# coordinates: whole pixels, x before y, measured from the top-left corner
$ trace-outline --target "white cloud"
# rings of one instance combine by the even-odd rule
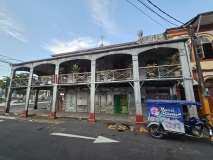
[[[20,26],[19,28],[17,24],[15,24],[15,22],[13,20],[8,17],[3,13],[0,13],[0,31],[15,38],[19,40],[21,40],[21,41],[26,43],[26,39],[25,36],[20,33],[21,31]]]
[[[45,49],[50,51],[55,54],[61,53],[74,51],[86,49],[93,48],[99,46],[100,46],[101,42],[98,42],[94,40],[89,37],[81,37],[68,41],[64,41],[56,40],[58,39],[53,40],[51,44],[46,44],[43,46]],[[104,41],[104,45],[108,45],[111,43]]]
[[[118,31],[116,24],[113,20],[113,15],[114,5],[115,0],[111,1],[111,3],[110,4],[110,0],[89,0],[89,5],[92,12],[92,16],[94,20],[94,21],[97,25],[101,25],[101,21],[102,23],[102,27],[108,32],[113,34],[117,34],[117,29]]]

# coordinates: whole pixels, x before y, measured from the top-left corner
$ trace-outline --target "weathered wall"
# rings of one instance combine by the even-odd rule
[[[114,95],[127,95],[128,105],[128,110],[129,114],[135,114],[134,94],[133,89],[130,87],[122,88],[124,87],[120,88],[114,88],[110,89],[106,88],[98,88],[96,89],[95,98],[95,113],[103,113],[114,114]],[[67,88],[66,97],[66,108],[65,110],[69,112],[89,112],[90,108],[90,101],[89,103],[90,98],[90,94],[89,89],[84,89],[84,91],[83,91],[78,88],[77,89],[71,88]]]
[[[128,105],[128,112],[130,115],[134,115],[136,111],[135,105],[134,92],[132,87],[123,87],[115,88],[111,87],[113,88],[97,88],[95,94],[95,113],[101,113],[114,114],[114,95],[127,95]],[[87,88],[82,89],[80,88],[73,88],[69,87],[68,89],[67,87],[66,98],[66,108],[65,110],[69,112],[89,112],[90,108],[90,90]],[[150,90],[167,89],[169,90],[169,87],[142,87],[141,90],[141,97],[143,100],[148,99],[167,99],[167,100],[171,99],[171,95],[164,93],[157,93],[152,95],[146,94],[146,90],[152,89]],[[146,106],[142,101],[142,111],[144,116],[146,116],[147,111]]]

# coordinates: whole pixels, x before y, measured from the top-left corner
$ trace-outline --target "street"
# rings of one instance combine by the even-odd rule
[[[10,112],[13,112],[11,113],[16,112],[20,112],[24,110],[24,104],[22,103],[19,104],[17,103],[13,104],[11,104],[10,107]],[[47,104],[49,103],[45,102],[47,103],[38,103],[38,108],[47,108]],[[1,104],[0,108],[0,112],[3,112],[5,106],[2,104]],[[29,104],[29,109],[28,107],[29,110],[33,109],[34,104]]]
[[[86,159],[97,160],[123,160],[146,159],[150,160],[157,159],[167,160],[194,159],[200,159],[204,160],[212,159],[213,154],[212,150],[213,146],[207,137],[196,139],[187,137],[183,138],[180,136],[172,135],[160,140],[156,139],[150,137],[145,126],[139,126],[127,127],[123,131],[122,129],[125,125],[118,122],[110,123],[106,121],[102,121],[94,123],[89,123],[83,120],[65,119],[60,118],[60,119],[51,120],[46,117],[27,117],[27,118],[7,116],[0,116],[0,139],[1,143],[0,148],[0,160],[21,160],[26,159],[31,160],[45,160],[49,159],[54,160],[82,160]]]

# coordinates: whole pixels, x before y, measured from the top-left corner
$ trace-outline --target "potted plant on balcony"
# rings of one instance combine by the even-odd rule
[[[179,56],[178,52],[170,56],[165,58],[163,62],[163,64],[168,65],[174,65],[179,64],[180,60],[179,61]],[[177,66],[177,70],[175,71],[174,72],[175,77],[180,77],[181,73],[181,67]]]
[[[147,76],[150,77],[154,77],[155,75],[154,71],[155,73],[155,68],[154,67],[158,65],[154,62],[155,63],[149,64],[147,64],[146,73],[147,71]]]
[[[76,83],[77,81],[76,77],[78,76],[75,74],[79,73],[80,68],[79,68],[77,64],[73,64],[72,68],[71,66],[71,71],[73,78],[73,83]]]

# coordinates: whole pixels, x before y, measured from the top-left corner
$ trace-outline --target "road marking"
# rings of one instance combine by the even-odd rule
[[[0,122],[3,122],[5,120],[0,120]]]
[[[118,131],[125,131],[127,129],[126,126],[121,125],[118,127]]]
[[[148,132],[145,128],[141,127],[139,132]]]
[[[129,126],[131,131],[134,131],[134,126]]]
[[[110,125],[109,124],[108,129],[115,129],[117,125]]]
[[[118,142],[120,141],[111,140],[113,139],[106,138],[102,136],[98,136],[97,138],[90,137],[77,135],[70,134],[60,133],[52,133],[49,135],[63,136],[67,137],[80,138],[85,139],[89,139],[96,140],[92,143],[109,143],[114,142]]]
[[[0,118],[7,119],[17,119],[17,117],[12,117],[4,116],[0,116]]]

